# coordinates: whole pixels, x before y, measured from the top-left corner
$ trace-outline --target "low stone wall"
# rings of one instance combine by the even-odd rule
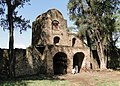
[[[53,63],[53,59],[57,53],[61,52],[65,54],[66,54],[67,58],[67,73],[71,73],[73,68],[73,60],[76,54],[79,53],[83,53],[84,57],[83,55],[83,60],[81,64],[81,68],[80,71],[86,71],[91,69],[91,63],[93,67],[93,69],[98,68],[93,66],[97,65],[95,61],[93,60],[95,59],[91,59],[90,54],[90,53],[89,49],[85,48],[74,47],[66,46],[49,45],[45,45],[47,46],[40,46],[32,47],[34,46],[29,47],[26,49],[16,49],[14,50],[15,62],[15,71],[16,77],[19,76],[31,75],[43,73],[46,74],[46,73],[49,74],[54,74]],[[6,49],[0,49],[0,75],[7,75],[8,73],[9,60],[8,57],[8,50]]]
[[[16,49],[14,50],[15,62],[15,73],[16,77],[19,76],[33,75],[35,74],[42,73],[46,73],[46,69],[45,71],[46,67],[45,69],[44,66],[46,63],[46,61],[44,60],[39,59],[42,57],[37,52],[35,49],[35,48],[30,47],[26,49]],[[8,55],[8,49],[0,49],[0,76],[7,77],[8,73],[9,60]]]
[[[0,77],[5,78],[8,76],[8,67],[9,63],[8,56],[8,50],[6,49],[1,49],[0,47]]]

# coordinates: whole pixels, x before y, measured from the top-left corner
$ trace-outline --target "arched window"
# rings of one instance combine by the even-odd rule
[[[57,36],[55,37],[54,38],[54,44],[59,43],[60,38]]]
[[[53,20],[52,23],[53,29],[58,29],[59,23],[57,20]]]
[[[74,46],[76,39],[77,38],[73,38],[72,41],[72,48]]]

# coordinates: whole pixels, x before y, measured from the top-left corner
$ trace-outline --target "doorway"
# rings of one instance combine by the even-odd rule
[[[58,52],[58,54],[57,52],[53,58],[53,66],[54,74],[66,74],[67,72],[67,55],[66,54],[62,52]]]
[[[79,73],[84,59],[84,53],[82,52],[78,52],[74,54],[73,59],[73,68],[77,68],[75,67],[79,68],[77,69],[78,71],[77,72]]]

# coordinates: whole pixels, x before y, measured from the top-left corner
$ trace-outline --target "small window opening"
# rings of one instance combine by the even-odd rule
[[[77,38],[73,38],[72,41],[72,48],[74,46],[76,39]]]
[[[59,43],[60,38],[58,37],[54,37],[54,44]]]
[[[52,21],[52,25],[56,27],[57,30],[59,23],[57,20],[53,20],[55,21]]]

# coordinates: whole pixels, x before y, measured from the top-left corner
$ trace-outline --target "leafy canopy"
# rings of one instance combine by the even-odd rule
[[[28,24],[30,21],[31,20],[26,20],[26,19],[21,16],[23,15],[19,15],[18,17],[18,10],[17,12],[18,9],[16,8],[23,8],[26,2],[29,3],[27,4],[31,4],[29,2],[31,1],[29,0],[0,0],[0,17],[1,15],[0,20],[0,26],[4,28],[2,29],[8,29],[9,28],[9,24],[7,23],[9,23],[8,18],[8,11],[9,9],[12,13],[13,22],[14,26],[13,24],[14,28],[19,28],[21,33],[22,30],[27,30],[25,29],[30,28],[32,27]]]

